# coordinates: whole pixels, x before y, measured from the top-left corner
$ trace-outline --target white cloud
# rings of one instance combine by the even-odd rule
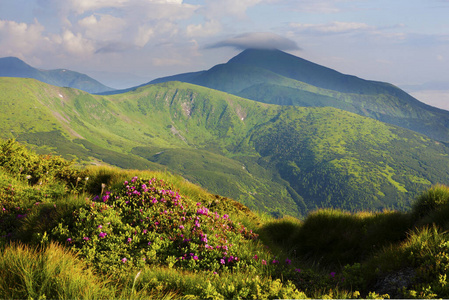
[[[68,3],[70,10],[74,11],[78,14],[82,14],[86,12],[93,11],[97,11],[101,9],[108,8],[123,10],[127,10],[134,7],[147,8],[153,5],[190,6],[183,4],[183,0],[70,0]],[[64,3],[59,5],[65,5]]]
[[[254,32],[252,33],[247,33],[236,36],[222,41],[206,47],[209,48],[232,47],[238,49],[247,49],[249,48],[264,49],[295,50],[300,49],[294,41],[281,36],[274,33],[268,32]]]
[[[215,0],[206,0],[204,7],[201,11],[203,11],[206,16],[211,19],[219,19],[223,17],[231,16],[239,18],[245,18],[247,9],[258,4],[264,0],[223,0],[219,1]]]
[[[72,0],[70,1],[69,2],[70,8],[79,14],[83,14],[84,12],[89,11],[95,10],[103,8],[120,7],[122,7],[130,2],[130,0]]]
[[[277,3],[282,4],[289,10],[299,11],[301,12],[326,14],[337,13],[341,12],[343,9],[347,10],[347,7],[343,8],[341,6],[347,3],[356,2],[353,0],[278,0]]]
[[[187,36],[192,37],[204,37],[211,36],[216,34],[222,30],[222,26],[220,22],[217,20],[209,20],[204,23],[196,24],[191,24],[187,26],[186,30]]]
[[[46,32],[44,27],[36,21],[31,24],[0,20],[0,56],[13,56],[18,57],[30,63],[42,62],[46,58],[51,58],[51,60],[64,59],[68,57],[79,58],[85,59],[91,56],[95,50],[95,45],[93,41],[86,38],[80,33],[73,32],[68,29],[64,29],[60,34],[50,34]]]
[[[44,27],[35,20],[34,24],[20,23],[14,21],[0,20],[0,55],[5,56],[15,56],[23,58],[25,55],[34,53],[37,48],[42,47],[46,48],[45,46],[48,42],[48,38],[43,35]]]
[[[142,48],[148,45],[154,45],[162,43],[166,43],[169,39],[176,38],[182,39],[186,37],[192,37],[194,30],[197,35],[204,35],[213,23],[209,23],[207,27],[199,28],[189,27],[189,34],[186,34],[186,28],[182,28],[178,21],[188,19],[193,16],[197,7],[196,5],[184,4],[182,0],[119,0],[105,1],[101,0],[87,1],[72,3],[71,11],[81,11],[92,10],[91,14],[77,21],[76,26],[69,27],[74,32],[81,33],[86,39],[90,39],[94,43],[97,48],[96,53],[100,54],[102,53],[123,52],[136,47]],[[100,8],[114,8],[108,13],[100,13]]]
[[[312,24],[290,23],[289,26],[290,28],[296,31],[304,33],[317,34],[338,34],[363,31],[372,30],[375,28],[365,23],[351,22],[343,22],[335,21],[330,23],[324,24]]]
[[[155,33],[153,28],[148,26],[139,26],[135,40],[135,44],[140,47],[144,47],[149,41],[152,36],[154,36]]]
[[[121,18],[116,17],[109,15],[95,15],[93,14],[78,21],[78,24],[84,29],[86,38],[100,40],[117,40],[121,39],[123,31],[126,25],[126,21]]]
[[[67,28],[57,40],[64,50],[68,53],[76,56],[85,58],[92,55],[95,51],[95,47],[94,42],[85,38],[79,33],[75,34],[69,30]]]
[[[197,57],[201,56],[198,51],[199,47],[196,40],[190,40],[181,44],[177,43],[173,43],[159,46],[157,54],[151,59],[152,66],[165,68],[163,67],[183,66],[183,67],[191,65],[193,60]],[[187,69],[190,71],[192,69]]]

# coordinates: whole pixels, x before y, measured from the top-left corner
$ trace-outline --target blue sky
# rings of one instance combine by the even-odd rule
[[[225,62],[237,54],[245,47],[274,47],[345,73],[368,79],[385,81],[401,86],[422,101],[440,107],[449,108],[449,0],[193,0],[0,0],[0,57],[9,56],[19,57],[32,66],[44,69],[65,68],[87,74],[112,87],[123,88],[147,82],[157,77],[192,71],[207,69],[216,64]]]

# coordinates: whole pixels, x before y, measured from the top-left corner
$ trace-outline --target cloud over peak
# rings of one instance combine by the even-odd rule
[[[215,48],[228,47],[232,47],[241,50],[252,48],[253,49],[266,49],[270,50],[274,49],[285,50],[300,50],[300,48],[295,42],[291,40],[271,32],[255,32],[251,33],[247,33],[241,34],[231,38],[229,38],[206,47],[210,49]]]

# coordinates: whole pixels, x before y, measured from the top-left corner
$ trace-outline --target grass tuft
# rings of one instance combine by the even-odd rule
[[[114,289],[110,286],[106,286],[108,281],[97,277],[71,252],[58,244],[52,243],[44,249],[30,247],[22,244],[12,244],[1,250],[0,261],[0,298],[9,299],[22,299],[29,298],[40,299],[44,298],[63,299],[77,299],[81,298],[92,299],[102,299],[111,297],[114,293]]]

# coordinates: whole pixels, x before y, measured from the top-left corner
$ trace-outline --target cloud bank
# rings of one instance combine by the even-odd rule
[[[275,49],[284,50],[301,50],[300,48],[294,41],[271,32],[255,32],[251,33],[247,33],[239,35],[219,42],[205,47],[209,49],[225,47],[230,47],[238,49],[236,50],[253,49],[264,49],[271,50]]]

